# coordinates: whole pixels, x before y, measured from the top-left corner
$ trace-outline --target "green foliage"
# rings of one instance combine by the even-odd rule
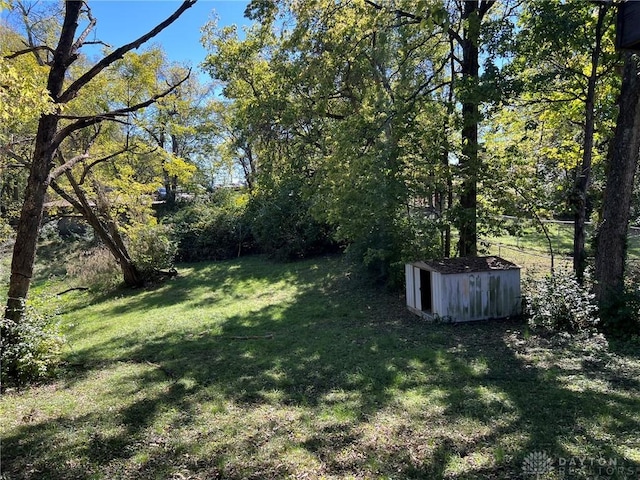
[[[253,251],[253,243],[250,230],[244,217],[247,201],[245,195],[229,189],[219,189],[208,199],[203,199],[180,207],[174,212],[166,216],[163,220],[166,224],[170,224],[177,244],[177,260],[184,261],[218,260],[237,257],[241,254]]]
[[[562,270],[538,279],[528,278],[523,286],[523,293],[525,312],[528,317],[529,326],[535,330],[545,330],[551,332],[592,332],[600,322],[598,315],[598,309],[594,301],[595,295],[591,293],[588,275],[585,276],[584,285],[579,283],[574,273],[568,270]]]
[[[228,110],[236,156],[251,151],[251,159],[259,161],[255,197],[251,201],[249,217],[256,240],[263,250],[280,258],[299,258],[331,246],[329,235],[348,248],[355,263],[364,264],[379,280],[387,280],[393,271],[402,272],[399,268],[407,244],[418,245],[426,237],[412,234],[422,231],[410,206],[413,199],[424,201],[438,194],[445,195],[448,168],[442,166],[447,146],[445,126],[449,111],[435,102],[430,92],[446,82],[447,48],[432,31],[441,29],[428,16],[422,24],[405,23],[399,28],[394,12],[357,2],[344,2],[331,6],[327,3],[299,2],[294,5],[275,1],[261,23],[246,30],[242,41],[235,28],[219,28],[211,23],[204,31],[209,54],[205,65],[211,75],[224,83],[224,92],[234,105]],[[274,14],[287,16],[293,27],[281,34],[271,22]],[[252,13],[259,16],[265,11],[258,9]],[[407,12],[415,9],[407,3]]]
[[[18,323],[4,318],[0,319],[0,329],[2,333],[1,355],[0,360],[3,389],[9,386],[18,386],[43,380],[52,376],[59,362],[65,340],[61,332],[60,326],[56,314],[46,314],[27,305],[22,320]]]
[[[34,120],[42,113],[48,113],[52,111],[52,106],[49,95],[44,86],[42,68],[36,65],[32,59],[11,62],[4,59],[0,48],[0,120],[2,124],[0,131],[0,140],[4,140],[5,135],[22,124]]]
[[[603,187],[603,169],[616,112],[615,104],[619,81],[614,67],[619,58],[613,47],[615,10],[605,3],[574,0],[563,2],[540,0],[528,0],[518,16],[518,28],[512,45],[511,58],[502,71],[517,87],[488,119],[488,128],[484,138],[487,147],[485,157],[492,171],[491,178],[502,180],[497,189],[494,181],[481,193],[511,216],[525,211],[527,217],[536,216],[547,218],[551,215],[573,218],[576,207],[575,186],[583,174],[593,168],[593,179],[586,194],[587,216],[597,209]],[[595,52],[598,13],[601,8],[606,9],[601,35],[601,47]],[[593,98],[587,98],[592,67],[595,72]],[[593,115],[595,126],[593,132],[586,124],[587,115]],[[585,148],[589,148],[590,157],[585,157]],[[585,158],[591,158],[584,166]]]
[[[332,231],[329,226],[316,220],[311,213],[311,201],[304,198],[299,185],[297,181],[288,181],[269,191],[260,191],[250,200],[247,213],[247,218],[249,222],[258,247],[263,252],[275,258],[282,260],[293,260],[312,256],[330,251],[335,251],[336,245],[332,237]]]
[[[640,335],[640,269],[636,265],[628,267],[623,291],[610,295],[605,294],[604,299],[601,303],[600,308],[602,322],[600,327],[605,333],[619,336]]]
[[[171,228],[167,225],[159,225],[139,224],[127,230],[127,234],[129,242],[129,253],[134,264],[143,275],[173,268],[177,250],[177,244],[171,238]]]

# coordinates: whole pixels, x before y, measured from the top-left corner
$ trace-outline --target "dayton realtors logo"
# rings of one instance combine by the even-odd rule
[[[573,456],[569,457],[552,457],[545,452],[532,452],[526,456],[523,462],[522,469],[525,475],[538,480],[546,478],[549,474],[554,473],[553,479],[574,478],[577,473],[590,479],[610,479],[614,478],[621,479],[640,479],[640,468],[623,464],[619,459],[615,458]]]
[[[554,469],[554,460],[544,452],[533,452],[525,457],[522,468],[525,474],[535,476],[536,480],[540,479],[544,475],[551,473]]]

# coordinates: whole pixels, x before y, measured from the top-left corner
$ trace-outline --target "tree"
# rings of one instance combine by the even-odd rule
[[[207,62],[212,75],[225,83],[225,94],[234,101],[235,125],[242,131],[234,136],[250,148],[251,157],[247,170],[258,164],[258,190],[266,188],[274,190],[298,185],[306,199],[311,200],[313,217],[335,226],[337,238],[348,246],[350,252],[384,276],[405,257],[432,255],[440,249],[438,229],[444,228],[446,212],[437,211],[435,197],[447,197],[447,167],[445,118],[450,113],[436,101],[437,92],[446,88],[450,53],[447,37],[442,35],[442,28],[429,17],[425,21],[400,15],[390,7],[368,2],[322,2],[277,2],[278,10],[255,10],[261,22],[240,41],[233,29],[223,29],[210,36],[211,53]],[[281,36],[270,24],[278,11],[290,21],[291,29]]]
[[[135,114],[133,121],[135,127],[131,133],[142,141],[156,147],[155,151],[161,162],[162,178],[166,193],[166,204],[171,205],[175,204],[178,185],[185,186],[196,170],[195,164],[197,157],[205,154],[211,148],[209,144],[215,142],[208,116],[210,112],[209,100],[211,88],[201,84],[195,76],[190,77],[177,88],[150,108]],[[187,69],[180,65],[168,63],[159,52],[155,52],[155,68],[152,72],[148,71],[149,61],[140,58],[136,70],[127,74],[133,82],[139,83],[139,70],[146,71],[151,75],[150,86],[152,90],[158,81],[165,81],[170,84],[174,84],[181,78],[187,76]]]
[[[80,153],[54,169],[57,153],[62,143],[75,132],[107,120],[116,120],[134,111],[144,108],[172,91],[173,87],[145,101],[128,107],[87,116],[69,116],[64,114],[60,108],[80,96],[83,89],[105,69],[121,58],[128,52],[140,46],[178,19],[183,12],[194,4],[196,0],[187,0],[169,17],[147,33],[130,43],[115,49],[70,83],[65,83],[69,69],[80,56],[80,50],[96,23],[89,10],[82,1],[69,1],[65,3],[65,13],[56,49],[38,46],[29,49],[46,49],[50,54],[50,68],[47,80],[47,91],[56,107],[55,111],[40,116],[23,205],[17,230],[12,260],[11,274],[5,318],[16,322],[20,321],[29,289],[35,260],[38,233],[42,217],[45,197],[50,181],[87,157],[87,152]],[[83,12],[87,15],[88,23],[76,38]]]
[[[479,77],[479,60],[482,23],[490,9],[495,5],[495,0],[468,0],[463,2],[462,21],[464,25],[462,38],[458,38],[462,51],[461,71],[463,84],[466,89],[461,97],[462,107],[462,155],[460,161],[460,168],[462,176],[462,181],[460,197],[460,210],[457,224],[459,231],[458,251],[460,256],[475,256],[477,252],[477,197],[478,177],[482,169],[482,165],[478,153],[478,133],[480,121],[480,102],[478,87]]]
[[[624,66],[621,90],[618,103],[619,110],[609,163],[601,220],[598,230],[595,266],[596,294],[601,306],[612,302],[624,290],[624,279],[628,226],[634,179],[640,152],[640,65],[638,55],[627,51],[624,55]]]
[[[586,265],[585,228],[594,195],[590,192],[593,167],[605,156],[606,144],[612,124],[611,113],[613,105],[611,91],[615,83],[612,74],[617,61],[613,48],[613,11],[610,2],[585,2],[581,1],[555,2],[533,0],[528,2],[521,16],[516,52],[518,56],[510,67],[519,71],[517,75],[525,88],[518,101],[528,104],[537,103],[540,113],[536,122],[553,122],[557,131],[557,162],[568,167],[572,176],[570,184],[562,187],[574,222],[573,264],[576,275],[581,279]]]

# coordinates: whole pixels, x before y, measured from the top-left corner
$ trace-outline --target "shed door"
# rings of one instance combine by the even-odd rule
[[[406,264],[405,267],[406,295],[406,302],[409,307],[415,308],[414,281],[414,275],[413,266],[409,264]]]
[[[426,270],[420,270],[421,295],[420,295],[422,306],[421,310],[427,312],[432,312],[433,307],[432,300],[432,291],[431,272]]]
[[[422,270],[416,267],[413,267],[414,276],[414,288],[415,308],[420,311],[424,310],[423,309],[422,304],[421,281],[421,274]]]

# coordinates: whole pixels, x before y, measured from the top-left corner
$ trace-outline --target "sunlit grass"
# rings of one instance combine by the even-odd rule
[[[544,224],[547,235],[539,225],[527,225],[524,221],[520,221],[520,229],[513,229],[514,221],[506,221],[504,225],[512,225],[510,234],[507,228],[501,233],[483,237],[479,247],[483,253],[500,256],[522,266],[524,271],[535,275],[549,272],[551,267],[551,257],[553,252],[554,268],[572,268],[573,241],[574,227],[571,222],[548,222]],[[629,232],[627,246],[628,260],[637,262],[640,258],[640,237],[636,228]],[[595,254],[593,247],[593,225],[586,225],[586,243],[587,255],[591,257]]]
[[[7,393],[0,400],[3,474],[12,479],[94,479],[389,478],[522,478],[524,457],[543,450],[555,459],[581,454],[615,459],[623,466],[640,470],[640,360],[632,343],[618,352],[601,339],[552,340],[525,334],[526,326],[518,320],[455,325],[425,323],[407,312],[401,295],[369,287],[338,256],[280,265],[257,256],[234,261],[181,266],[178,278],[158,287],[99,296],[86,292],[73,292],[54,298],[69,338],[62,375],[50,384]],[[594,473],[586,469],[572,478],[592,478]],[[39,292],[57,289],[51,283]]]

